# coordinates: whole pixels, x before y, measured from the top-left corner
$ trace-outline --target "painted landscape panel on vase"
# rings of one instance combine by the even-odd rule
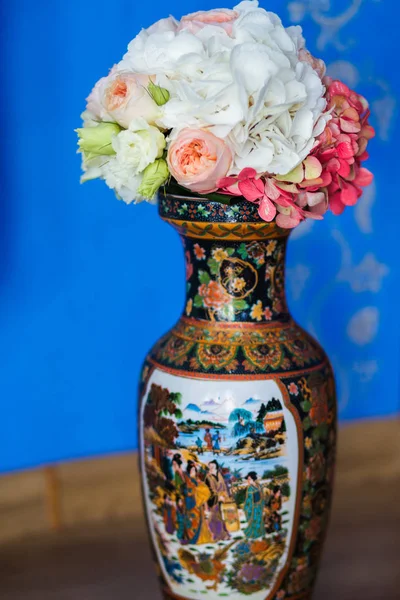
[[[166,582],[173,593],[195,600],[201,593],[210,598],[229,597],[234,600],[247,596],[253,600],[265,600],[273,590],[288,561],[291,541],[294,534],[296,499],[299,465],[299,444],[295,418],[285,403],[279,386],[272,380],[227,382],[182,378],[155,369],[148,382],[142,407],[144,430],[142,442],[142,463],[147,513],[153,542]]]

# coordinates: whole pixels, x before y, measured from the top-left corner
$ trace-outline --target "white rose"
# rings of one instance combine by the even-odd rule
[[[143,180],[142,173],[147,166],[162,156],[166,143],[164,135],[155,127],[149,125],[143,118],[132,121],[129,129],[122,131],[114,137],[112,142],[116,155],[109,157],[103,157],[102,164],[93,166],[93,175],[102,177],[110,188],[126,203],[139,202],[145,199],[137,192]]]
[[[133,174],[130,168],[124,164],[116,157],[112,157],[101,167],[101,176],[109,187],[114,190],[118,197],[128,204],[133,202],[137,203],[144,199],[138,194],[138,190],[142,182],[143,174]]]
[[[150,164],[162,156],[166,143],[165,138],[158,128],[150,125],[143,119],[137,119],[132,121],[128,130],[121,131],[118,135],[114,137],[112,142],[116,155],[116,161],[127,167],[132,174],[136,175],[140,173]]]

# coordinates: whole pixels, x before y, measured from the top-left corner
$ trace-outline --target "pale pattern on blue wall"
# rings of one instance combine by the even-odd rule
[[[301,24],[306,31],[309,49],[317,55],[323,55],[327,63],[329,75],[342,80],[368,97],[377,138],[370,143],[372,159],[368,165],[375,173],[376,179],[350,215],[339,219],[329,218],[329,227],[322,233],[334,241],[338,255],[319,258],[324,268],[313,275],[306,257],[310,257],[310,245],[316,246],[322,239],[317,229],[319,224],[307,222],[293,234],[288,267],[288,293],[295,316],[322,342],[330,355],[336,372],[341,416],[349,417],[385,412],[396,406],[398,396],[396,322],[388,336],[383,321],[387,322],[390,306],[388,285],[393,286],[393,256],[395,245],[381,216],[383,201],[390,217],[390,189],[385,178],[383,149],[390,156],[389,145],[394,134],[396,103],[396,95],[391,86],[390,47],[384,49],[365,33],[381,36],[383,32],[374,32],[372,7],[382,0],[296,0],[288,3],[288,17],[293,24]],[[377,390],[382,402],[381,409],[376,401]],[[332,253],[332,240],[328,247]],[[381,154],[381,160],[374,157]]]
[[[118,60],[137,31],[166,15],[214,8],[217,0],[194,0],[144,3],[133,0],[114,0],[111,11],[107,0],[70,0],[66,2],[38,2],[15,0],[4,4],[3,19],[7,59],[0,74],[3,89],[14,93],[2,95],[4,180],[0,202],[0,396],[2,400],[0,471],[136,447],[136,386],[143,357],[154,342],[177,320],[183,303],[184,262],[177,234],[157,217],[155,207],[147,205],[129,206],[117,202],[102,181],[79,185],[80,166],[74,131],[91,85]],[[337,377],[341,417],[346,419],[395,413],[399,406],[398,344],[395,272],[398,253],[397,164],[396,105],[400,90],[397,53],[400,0],[261,0],[261,6],[280,14],[285,24],[302,24],[310,51],[327,59],[330,74],[343,79],[370,99],[377,138],[372,141],[370,167],[377,179],[358,204],[339,218],[329,215],[321,222],[307,221],[292,233],[288,254],[288,296],[295,319],[318,338],[331,358]]]

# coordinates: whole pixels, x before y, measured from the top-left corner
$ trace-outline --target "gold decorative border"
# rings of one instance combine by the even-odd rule
[[[197,239],[199,238],[212,240],[213,239],[222,239],[234,241],[249,240],[256,240],[288,237],[290,230],[282,230],[273,223],[260,222],[248,223],[228,223],[187,221],[164,217],[164,220],[170,224],[182,235],[188,237]]]
[[[274,380],[283,378],[298,377],[300,373],[310,373],[319,370],[330,364],[327,360],[323,360],[318,364],[311,367],[302,367],[297,370],[289,371],[280,371],[268,373],[261,373],[257,374],[251,373],[238,373],[234,374],[226,373],[209,373],[197,371],[186,371],[168,367],[149,356],[146,360],[156,368],[167,373],[181,377],[193,379],[203,379],[226,380],[233,381],[248,380],[246,381],[255,380],[274,379]]]
[[[262,345],[268,343],[284,343],[300,337],[302,333],[295,328],[295,322],[292,320],[286,323],[256,325],[249,323],[223,323],[221,328],[221,323],[216,324],[212,322],[200,322],[183,317],[171,332],[173,336],[189,342],[208,345],[217,344],[221,346],[233,346],[237,347],[249,345]],[[284,340],[281,336],[282,330],[287,336]],[[186,333],[190,328],[190,334]]]
[[[178,323],[182,322],[192,327],[199,329],[218,330],[218,331],[229,330],[239,331],[244,330],[249,330],[257,332],[274,329],[286,329],[294,326],[298,327],[297,323],[292,319],[285,322],[279,321],[264,322],[240,321],[211,321],[203,319],[199,319],[182,315]]]

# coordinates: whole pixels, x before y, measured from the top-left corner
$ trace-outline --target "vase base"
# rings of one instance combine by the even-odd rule
[[[302,593],[298,595],[288,597],[288,600],[312,600],[312,591],[307,591],[309,592]],[[168,592],[164,590],[163,593],[163,600],[186,600],[185,598],[180,596],[172,595]]]

